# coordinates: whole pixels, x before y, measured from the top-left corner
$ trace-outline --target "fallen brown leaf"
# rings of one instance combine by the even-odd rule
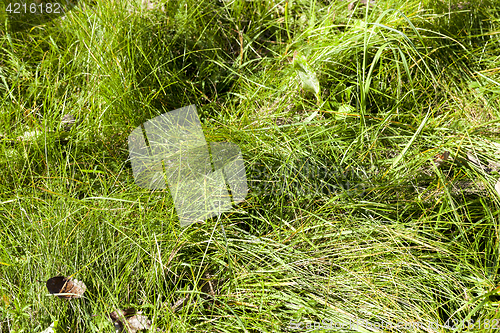
[[[129,308],[130,309],[123,310],[119,309],[109,314],[109,316],[113,321],[113,323],[117,332],[135,333],[141,330],[146,330],[151,328],[151,321],[145,316],[140,313],[136,313],[135,309]]]
[[[46,283],[47,288],[50,294],[54,294],[60,298],[67,299],[78,298],[82,297],[83,293],[85,292],[86,288],[85,284],[81,281],[76,280],[69,277],[60,276],[56,276],[49,279]]]
[[[450,153],[447,151],[443,152],[445,153],[435,155],[433,160],[435,164],[438,168],[444,165],[445,161],[447,161],[449,157]]]

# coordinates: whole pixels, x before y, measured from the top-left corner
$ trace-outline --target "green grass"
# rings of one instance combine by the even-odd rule
[[[409,1],[379,0],[372,8],[360,5],[350,12],[347,1],[157,1],[164,11],[142,9],[138,3],[82,0],[62,18],[28,24],[9,19],[1,3],[0,70],[0,332],[41,332],[57,319],[59,332],[114,332],[106,315],[118,308],[135,307],[153,320],[153,328],[168,332],[302,332],[321,324],[338,326],[332,331],[349,332],[398,331],[383,324],[427,324],[421,327],[398,327],[401,332],[447,332],[446,323],[464,331],[474,322],[476,331],[492,332],[499,328],[499,194],[495,190],[500,164],[499,113],[500,17],[495,1]],[[230,141],[240,145],[251,191],[244,202],[219,217],[181,229],[169,191],[146,191],[135,185],[128,156],[127,138],[133,129],[155,116],[191,104],[197,104],[207,142]],[[49,295],[44,281],[56,275],[72,276],[88,285],[84,298],[67,301]],[[320,85],[317,92],[305,90],[297,72],[300,68]],[[77,120],[69,134],[62,131],[61,118],[70,112]],[[450,151],[450,159],[438,168],[432,162],[435,154]],[[469,155],[479,159],[488,170],[471,161]],[[183,305],[172,311],[173,304],[184,298]],[[467,184],[466,189],[456,190],[459,182]],[[301,330],[286,328],[300,322]]]

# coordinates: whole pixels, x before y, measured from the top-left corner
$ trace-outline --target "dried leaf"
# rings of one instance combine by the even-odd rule
[[[76,121],[73,115],[69,114],[65,114],[67,115],[64,115],[61,121],[62,126],[64,131],[69,132]]]
[[[49,292],[61,298],[65,299],[80,298],[86,290],[85,284],[81,281],[67,277],[61,276],[57,276],[47,280],[46,285]]]
[[[130,333],[135,333],[140,330],[144,330],[152,328],[151,327],[151,320],[149,320],[147,316],[141,315],[136,315],[127,319],[128,328]]]
[[[500,196],[500,180],[498,180],[495,186],[495,189]]]
[[[447,151],[445,151],[445,152],[441,154],[437,154],[435,155],[433,160],[436,166],[437,167],[439,168],[440,167],[448,160],[450,153]]]
[[[146,330],[151,328],[151,321],[145,316],[140,313],[136,313],[135,309],[129,308],[130,309],[114,311],[108,315],[113,321],[116,331],[119,332],[135,333],[141,330]]]
[[[121,319],[119,318],[126,318],[134,315],[138,312],[134,309],[132,308],[128,308],[124,310],[119,309],[110,313],[109,316],[113,321],[117,321]]]

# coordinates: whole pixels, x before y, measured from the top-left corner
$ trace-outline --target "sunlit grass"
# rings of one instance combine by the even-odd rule
[[[256,332],[305,331],[314,327],[343,332],[396,331],[396,323],[403,332],[446,332],[449,325],[488,331],[498,318],[499,195],[495,190],[500,165],[498,132],[498,14],[492,2],[378,1],[374,7],[359,5],[351,12],[348,2],[311,1],[151,2],[157,9],[149,10],[137,3],[82,1],[65,15],[27,29],[16,29],[2,7],[0,38],[0,202],[0,332],[40,332],[57,319],[60,332],[114,332],[106,315],[118,308],[136,307],[153,320],[153,328],[171,332]],[[136,187],[128,159],[127,138],[133,129],[156,115],[196,103],[207,142],[236,142],[243,152],[250,192],[245,201],[222,216],[181,229],[169,191],[149,191]],[[84,298],[67,301],[49,296],[44,281],[56,275],[73,276],[88,285]],[[68,133],[62,129],[61,118],[70,113],[78,120]],[[437,166],[435,155],[448,151],[450,158]]]

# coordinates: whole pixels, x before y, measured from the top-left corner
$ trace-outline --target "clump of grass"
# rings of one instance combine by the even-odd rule
[[[443,332],[448,325],[486,330],[498,319],[498,194],[493,187],[498,179],[497,99],[498,17],[491,2],[473,3],[433,1],[382,1],[350,11],[348,3],[311,1],[277,2],[160,2],[165,10],[147,11],[138,4],[81,1],[67,14],[27,30],[16,30],[4,14],[0,34],[0,88],[1,98],[0,177],[0,250],[0,331],[41,331],[57,320],[62,332],[110,332],[114,329],[105,316],[112,311],[130,306],[142,310],[153,322],[153,329],[184,331],[281,331],[298,326],[304,329],[335,327],[336,331],[396,330],[396,323],[401,331]],[[131,130],[154,116],[190,104],[198,104],[207,141],[235,141],[243,152],[250,192],[244,203],[216,218],[180,229],[169,191],[149,191],[136,187],[128,160],[127,137]],[[74,276],[87,284],[85,298],[68,302],[48,297],[43,282],[54,275]],[[318,90],[306,91],[293,63],[294,55],[300,55],[305,71],[316,78]],[[61,118],[70,113],[78,120],[70,131],[61,136]],[[433,162],[434,155],[447,151],[451,157],[440,166]]]

